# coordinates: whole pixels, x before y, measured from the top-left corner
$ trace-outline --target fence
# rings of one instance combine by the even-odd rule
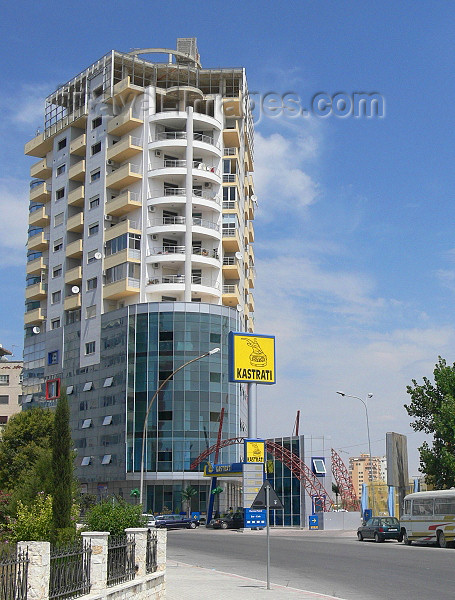
[[[121,535],[119,536],[110,536],[108,542],[107,578],[107,585],[110,586],[116,585],[122,582],[134,579],[136,573],[135,564],[135,540],[134,535]]]
[[[91,547],[89,542],[81,540],[73,544],[62,547],[53,547],[50,551],[50,571],[49,594],[49,600],[55,600],[64,599],[69,600],[90,593],[90,571]]]
[[[16,550],[14,545],[14,551],[0,553],[0,598],[3,600],[27,600],[27,580],[29,559],[28,558],[28,548]]]
[[[146,573],[154,573],[157,569],[157,532],[149,529],[147,535],[146,560]]]

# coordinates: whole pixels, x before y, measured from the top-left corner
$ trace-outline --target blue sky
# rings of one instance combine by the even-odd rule
[[[365,398],[368,392],[375,394],[369,404],[373,454],[384,454],[386,430],[409,434],[411,476],[417,474],[417,446],[423,438],[411,431],[403,404],[407,402],[406,385],[431,375],[439,354],[453,364],[455,357],[455,329],[452,310],[455,290],[455,243],[452,226],[454,189],[453,110],[454,5],[446,2],[298,2],[293,4],[258,2],[167,3],[151,1],[106,2],[17,2],[5,4],[2,11],[0,118],[0,240],[1,298],[0,342],[20,356],[22,346],[28,170],[34,159],[23,156],[23,146],[41,124],[44,96],[113,48],[122,51],[143,47],[175,47],[176,37],[197,37],[203,67],[246,66],[250,90],[261,95],[294,93],[307,108],[314,94],[376,92],[386,100],[384,118],[263,116],[256,125],[255,182],[259,205],[255,221],[257,277],[255,294],[257,332],[277,335],[278,385],[259,388],[259,434],[266,436],[291,434],[297,409],[301,410],[301,431],[307,435],[326,436],[326,445],[336,447],[343,458],[367,450],[365,416],[360,401],[340,398],[336,389]]]

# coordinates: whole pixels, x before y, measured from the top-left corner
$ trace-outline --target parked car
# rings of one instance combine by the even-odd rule
[[[394,539],[401,542],[402,540],[402,534],[399,520],[395,517],[372,517],[362,526],[358,528],[357,535],[359,541],[363,541],[365,539],[373,539],[377,542],[382,542],[388,539]]]
[[[214,529],[229,529],[227,528],[235,529],[239,529],[244,527],[244,518],[242,513],[237,513],[225,516],[212,520],[211,524]]]
[[[146,527],[150,528],[156,526],[156,520],[154,515],[150,514],[144,514],[141,516],[147,519],[146,523]]]
[[[155,517],[155,526],[158,528],[187,528],[194,529],[199,526],[200,523],[198,519],[193,518],[189,518],[184,515],[171,514],[169,515],[161,515]]]

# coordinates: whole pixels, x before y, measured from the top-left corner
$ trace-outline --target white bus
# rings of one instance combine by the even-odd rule
[[[404,498],[403,513],[400,520],[402,537],[405,544],[410,545],[413,541],[423,543],[437,543],[442,549],[452,545],[455,539],[455,489],[449,490],[441,490],[411,493]]]

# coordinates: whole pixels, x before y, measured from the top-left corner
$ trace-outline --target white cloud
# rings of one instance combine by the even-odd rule
[[[27,239],[28,192],[28,187],[27,182],[10,178],[0,178],[0,213],[2,217],[0,220],[0,267],[4,267],[16,265],[24,265],[26,251],[25,246]]]
[[[11,121],[19,126],[25,125],[34,127],[42,126],[43,120],[44,99],[50,89],[53,89],[52,84],[24,84],[10,91],[3,91],[0,97],[0,107],[4,115],[8,116],[3,121],[11,128]]]

